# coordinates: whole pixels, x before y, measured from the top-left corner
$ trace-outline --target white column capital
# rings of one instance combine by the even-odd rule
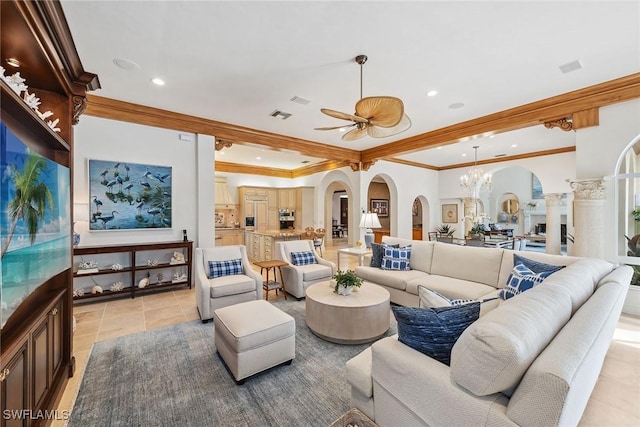
[[[594,179],[585,179],[567,180],[574,192],[574,200],[597,200],[605,198],[604,193],[604,180],[600,178]]]
[[[547,206],[558,206],[561,204],[561,200],[563,195],[562,193],[547,193],[545,194],[544,195],[545,201]]]

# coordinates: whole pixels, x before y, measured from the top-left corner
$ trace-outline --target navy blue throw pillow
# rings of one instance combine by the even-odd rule
[[[459,337],[468,326],[479,318],[480,302],[473,302],[468,304],[454,306],[431,308],[419,308],[396,306],[391,307],[398,324],[398,338],[400,342],[449,366],[451,350]]]
[[[540,262],[527,258],[518,255],[514,253],[514,266],[518,264],[522,264],[534,273],[541,273],[543,272],[551,274],[565,267],[563,266],[553,265]]]
[[[382,260],[384,253],[384,245],[382,244],[375,243],[371,243],[372,254],[370,266],[380,268]]]
[[[371,244],[372,254],[370,265],[371,267],[375,267],[380,268],[382,263],[382,261],[386,247],[390,247],[399,248],[399,244],[389,245],[384,243],[380,244],[372,242]]]

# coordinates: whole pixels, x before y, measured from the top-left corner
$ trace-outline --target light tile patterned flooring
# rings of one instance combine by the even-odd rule
[[[80,304],[74,307],[77,326],[74,336],[74,354],[76,358],[76,373],[69,381],[58,406],[58,410],[70,410],[78,390],[93,343],[121,336],[198,319],[194,289],[178,289],[178,290],[146,295],[133,299],[113,299],[101,302]],[[640,426],[640,317],[623,315],[620,320],[598,381],[579,426]],[[333,246],[325,248],[323,257],[337,263],[337,249],[346,247],[346,239],[336,239]],[[357,258],[343,255],[340,263],[353,269],[357,264]],[[275,291],[270,291],[269,301],[283,298],[282,292],[276,298]],[[65,421],[54,421],[53,426],[63,426]]]

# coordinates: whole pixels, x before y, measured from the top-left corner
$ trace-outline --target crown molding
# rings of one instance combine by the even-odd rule
[[[88,103],[85,114],[97,117],[139,124],[168,129],[177,130],[214,136],[218,139],[236,144],[251,143],[264,145],[274,148],[294,150],[310,156],[336,160],[346,160],[354,162],[360,162],[360,152],[358,151],[277,134],[221,122],[189,115],[93,95],[87,96]]]
[[[292,170],[246,166],[216,161],[216,170],[230,172],[282,177],[298,177],[351,165],[353,171],[366,170],[379,159],[432,170],[448,170],[466,166],[470,163],[439,167],[393,158],[398,155],[455,143],[465,138],[486,134],[495,134],[547,123],[572,120],[573,129],[598,125],[598,108],[640,97],[640,72],[630,75],[506,110],[361,151],[354,150],[281,135],[160,109],[87,94],[88,105],[84,114],[110,119],[176,130],[181,130],[209,135],[233,144],[254,143],[274,148],[294,150],[311,156],[328,159],[324,162]],[[478,163],[493,163],[574,151],[575,147],[556,149],[486,160]]]
[[[636,73],[624,77],[541,100],[446,127],[365,150],[361,152],[362,162],[446,145],[458,142],[465,138],[481,135],[501,133],[541,124],[555,120],[572,118],[573,114],[633,99],[640,98],[640,73]]]

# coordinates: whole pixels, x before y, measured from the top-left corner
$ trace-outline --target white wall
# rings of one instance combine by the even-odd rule
[[[624,238],[618,227],[617,220],[618,205],[615,193],[615,183],[612,177],[615,173],[615,168],[619,157],[623,155],[627,147],[640,132],[640,99],[600,108],[600,125],[578,130],[576,143],[578,164],[576,170],[576,177],[581,178],[605,178],[605,203],[604,230],[612,230],[617,238],[604,239],[604,251],[606,259],[618,260],[617,249],[618,241]]]
[[[173,167],[174,187],[173,230],[86,232],[81,223],[76,225],[76,230],[82,234],[82,245],[89,245],[141,241],[180,240],[183,227],[188,230],[190,238],[194,239],[207,221],[213,222],[214,204],[197,199],[197,191],[201,191],[213,198],[213,188],[209,194],[203,181],[209,179],[205,160],[199,162],[197,156],[208,152],[208,142],[197,148],[195,134],[192,143],[178,141],[178,132],[84,116],[76,127],[74,202],[88,202],[87,159],[125,159],[130,162],[169,165]],[[314,227],[325,227],[334,213],[325,211],[325,199],[327,191],[336,182],[344,184],[349,195],[349,208],[351,213],[349,230],[358,230],[361,209],[366,209],[367,189],[372,178],[379,174],[388,184],[390,192],[391,234],[403,237],[411,237],[412,226],[411,207],[414,199],[420,195],[428,201],[430,224],[423,224],[424,234],[441,223],[441,203],[453,202],[460,203],[459,177],[469,168],[452,169],[441,172],[379,160],[368,171],[354,172],[348,167],[294,179],[276,178],[241,174],[219,173],[227,177],[231,193],[236,199],[238,185],[285,187],[312,186],[316,188]],[[576,152],[502,162],[482,166],[486,172],[493,173],[511,166],[518,166],[531,171],[539,177],[545,193],[571,193],[567,179],[609,177],[613,174],[617,160],[631,140],[640,133],[640,101],[630,101],[600,109],[600,125],[576,131]],[[609,179],[606,190],[606,202],[605,229],[613,229],[617,210],[614,201],[613,182]],[[606,242],[608,258],[615,257],[614,238]],[[361,233],[350,233],[350,242],[363,238]]]
[[[104,119],[84,115],[74,129],[74,203],[89,203],[88,159],[93,159],[170,166],[172,167],[172,229],[161,229],[126,231],[88,231],[88,222],[77,223],[75,229],[81,236],[81,246],[169,241],[182,240],[182,230],[186,229],[190,240],[197,240],[198,227],[197,222],[198,210],[209,211],[213,219],[213,209],[202,205],[198,209],[197,193],[196,135],[189,134],[192,142],[181,142],[177,135],[187,133]]]

